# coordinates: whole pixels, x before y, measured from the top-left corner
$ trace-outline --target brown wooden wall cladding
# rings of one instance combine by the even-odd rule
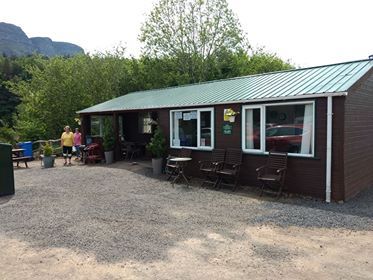
[[[362,190],[373,185],[373,70],[371,70],[351,90],[346,98],[345,106],[344,149],[344,156],[345,164],[344,168],[345,190],[345,197],[348,199],[353,197]]]
[[[316,120],[315,127],[316,131],[315,136],[315,158],[288,157],[288,170],[285,185],[289,192],[312,196],[314,197],[325,198],[326,155],[326,108],[327,102],[326,98],[319,98],[315,100]],[[341,200],[344,196],[343,171],[343,123],[344,107],[343,109],[344,97],[339,98],[334,98],[334,103],[333,108],[334,112],[333,131],[335,138],[333,142],[333,165],[332,188],[332,198],[335,200]],[[237,148],[241,149],[241,115],[238,116],[233,124],[233,131],[232,135],[224,135],[222,130],[224,109],[231,108],[235,111],[241,111],[242,104],[231,104],[229,105],[219,105],[214,107],[215,127],[215,148]],[[267,155],[244,154],[240,177],[241,184],[245,185],[258,186],[255,169],[261,165],[265,164]],[[188,172],[194,176],[199,176],[198,160],[208,160],[211,152],[194,150],[192,153],[193,161],[189,166]],[[160,125],[165,134],[168,145],[169,143],[170,123],[169,110],[159,110],[159,115]]]

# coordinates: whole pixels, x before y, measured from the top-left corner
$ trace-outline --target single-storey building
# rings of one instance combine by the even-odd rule
[[[102,120],[106,117],[112,118],[116,139],[116,156],[120,157],[120,139],[137,142],[149,142],[152,131],[152,120],[156,120],[166,136],[170,150],[185,147],[193,150],[192,155],[194,161],[207,160],[214,148],[240,148],[244,153],[239,182],[244,185],[258,185],[255,169],[264,164],[270,150],[286,151],[289,155],[287,176],[285,185],[289,192],[322,198],[328,201],[348,200],[364,189],[373,185],[373,60],[361,60],[330,65],[260,74],[169,88],[130,93],[83,110],[79,112],[82,119],[82,131],[84,135],[102,135]],[[198,164],[189,164],[190,172],[194,175],[198,175]],[[238,113],[233,121],[227,112],[231,114]]]

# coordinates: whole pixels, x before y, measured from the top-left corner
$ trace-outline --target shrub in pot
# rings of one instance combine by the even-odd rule
[[[54,154],[53,156],[53,147],[47,142],[43,147],[42,149],[43,153],[43,159],[42,157],[44,168],[50,168],[54,166],[55,156]]]
[[[147,150],[151,153],[152,157],[152,161],[153,173],[154,175],[158,175],[162,173],[163,162],[163,158],[165,154],[166,151],[165,138],[160,128],[158,127],[157,127],[153,136],[151,139],[150,143],[146,146]]]
[[[109,164],[113,163],[114,159],[114,149],[115,141],[112,129],[106,129],[103,138],[103,144],[105,156],[105,160],[107,164]]]

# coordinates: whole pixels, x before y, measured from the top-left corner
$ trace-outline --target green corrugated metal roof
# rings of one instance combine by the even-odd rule
[[[373,66],[373,60],[363,60],[316,67],[275,72],[208,82],[177,87],[154,90],[142,91],[131,93],[88,108],[78,112],[81,113],[89,113],[160,108],[167,108],[186,107],[219,104],[240,102],[245,103],[263,100],[293,99],[331,94],[344,93]]]

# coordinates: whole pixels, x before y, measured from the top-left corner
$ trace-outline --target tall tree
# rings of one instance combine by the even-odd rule
[[[158,58],[175,58],[176,68],[183,74],[188,74],[190,77],[190,82],[199,82],[207,79],[208,74],[211,64],[218,55],[223,51],[233,53],[247,50],[248,44],[245,35],[240,26],[238,19],[228,5],[227,0],[160,0],[154,7],[141,29],[140,40],[143,44],[143,55]]]

